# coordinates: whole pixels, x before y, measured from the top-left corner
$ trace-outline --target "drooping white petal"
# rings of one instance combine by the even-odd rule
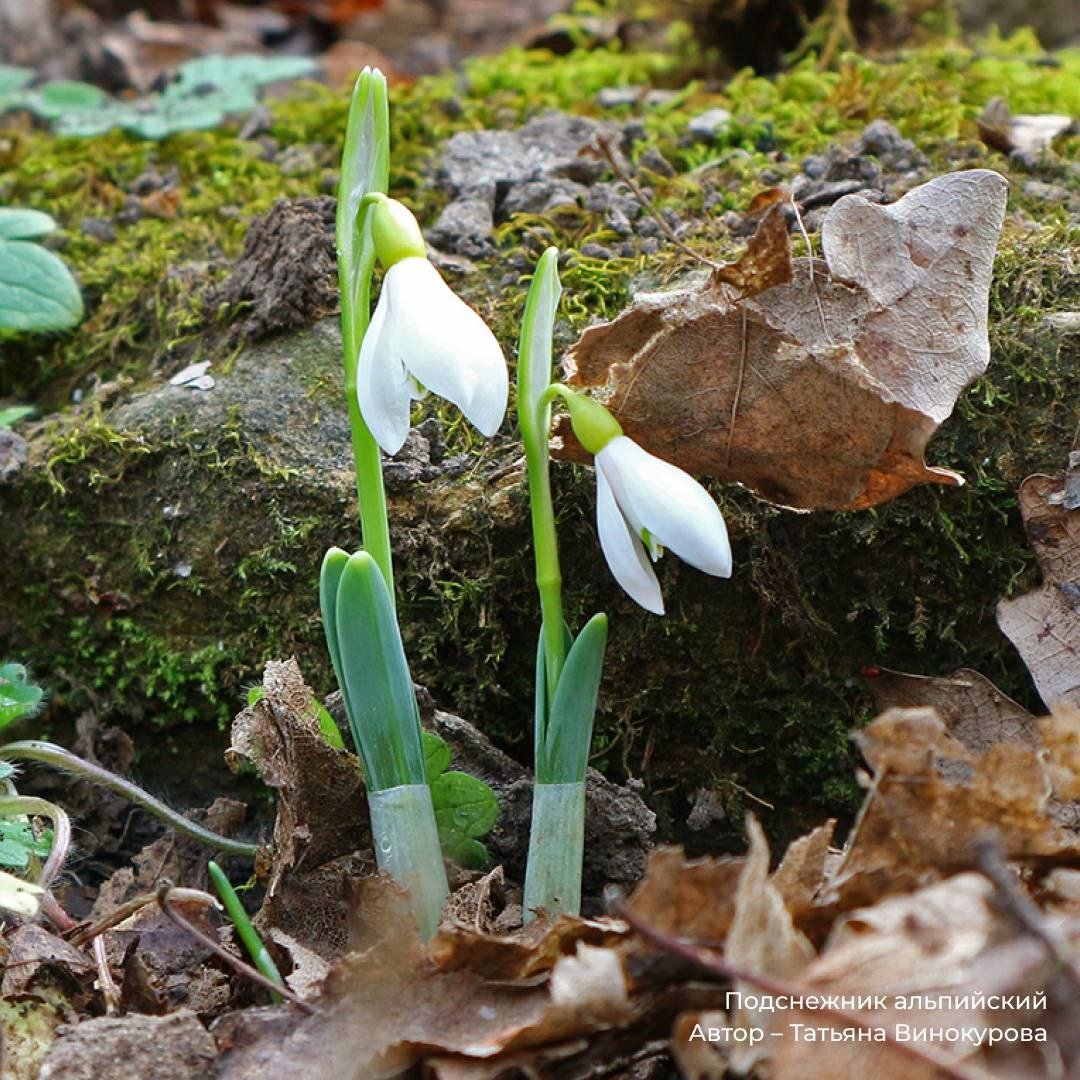
[[[621,436],[611,441],[597,456],[597,462],[610,479],[621,509],[634,526],[644,526],[655,540],[692,566],[712,575],[726,578],[732,574],[732,555],[723,516],[710,495],[699,483],[682,470],[647,452],[627,437]]]
[[[611,572],[621,586],[635,602],[655,614],[664,615],[664,604],[658,581],[646,555],[643,545],[622,514],[599,461],[596,471],[597,487],[597,520],[600,543]]]
[[[387,454],[394,454],[402,447],[408,433],[411,398],[411,382],[402,357],[400,344],[395,333],[393,296],[385,285],[361,346],[357,366],[357,397],[362,416],[377,443]]]
[[[501,348],[482,318],[451,291],[431,262],[418,257],[402,259],[387,271],[382,288],[391,290],[395,341],[410,373],[422,386],[457,405],[468,419],[484,436],[492,436],[501,425],[508,402],[508,371]]]

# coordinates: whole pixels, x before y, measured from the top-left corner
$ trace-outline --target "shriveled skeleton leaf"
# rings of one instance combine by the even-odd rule
[[[802,508],[864,508],[889,500],[921,482],[961,484],[957,473],[924,465],[923,454],[929,438],[950,413],[960,392],[988,366],[987,307],[994,253],[1005,210],[1007,183],[997,172],[973,170],[938,177],[885,207],[853,194],[840,199],[827,214],[820,236],[825,262],[793,258],[780,206],[770,209],[742,261],[713,273],[704,286],[644,295],[614,321],[587,330],[566,359],[571,384],[596,389],[631,436],[649,450],[694,473],[740,482],[775,502]],[[581,452],[565,428],[566,457]]]

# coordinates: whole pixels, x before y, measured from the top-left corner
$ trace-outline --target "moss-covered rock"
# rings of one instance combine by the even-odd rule
[[[739,247],[720,219],[763,187],[795,178],[801,157],[851,139],[873,118],[890,119],[938,169],[981,166],[1007,172],[1013,185],[990,306],[993,362],[930,447],[930,460],[961,469],[970,483],[960,490],[920,489],[874,512],[793,516],[737,490],[717,491],[731,526],[737,572],[722,583],[666,559],[660,570],[670,615],[661,621],[636,610],[617,590],[598,555],[589,469],[555,467],[569,617],[575,626],[601,607],[613,617],[596,743],[597,763],[613,773],[640,776],[668,834],[681,834],[696,797],[703,842],[741,835],[741,808],[757,809],[778,835],[854,805],[848,730],[870,714],[859,671],[874,662],[935,674],[970,665],[1033,705],[1029,679],[993,621],[997,598],[1029,587],[1036,573],[1017,514],[1015,488],[1027,472],[1059,468],[1073,437],[1080,380],[1076,337],[1043,326],[1046,314],[1079,308],[1075,277],[1077,175],[1057,158],[1038,163],[1035,178],[977,141],[973,118],[991,94],[1005,94],[1016,112],[1080,112],[1080,54],[1046,58],[1026,36],[970,50],[934,46],[884,63],[847,55],[834,71],[816,72],[812,59],[769,81],[746,72],[716,92],[682,79],[693,54],[576,53],[562,59],[517,52],[471,64],[464,81],[425,79],[395,95],[393,189],[430,222],[449,200],[436,178],[439,148],[454,131],[516,126],[551,106],[600,116],[594,93],[607,85],[671,81],[681,88],[658,105],[622,104],[604,115],[631,124],[630,152],[660,212],[686,226],[682,239],[725,258]],[[267,658],[295,654],[316,690],[331,689],[316,601],[317,566],[327,545],[352,546],[358,532],[335,320],[237,349],[231,332],[251,310],[206,303],[240,253],[247,224],[276,200],[332,189],[344,122],[346,97],[312,86],[275,105],[271,128],[256,142],[227,131],[184,134],[154,145],[116,134],[86,143],[23,130],[0,138],[0,202],[45,208],[67,227],[63,253],[78,273],[88,302],[88,322],[67,337],[2,343],[0,393],[35,400],[49,416],[27,429],[31,460],[0,491],[6,553],[0,565],[0,654],[27,661],[75,708],[89,694],[127,726],[222,725]],[[521,453],[511,437],[479,447],[453,415],[423,407],[447,424],[453,469],[434,460],[400,479],[390,494],[405,636],[416,678],[518,755],[528,757],[536,615]],[[659,241],[644,212],[621,234],[603,205],[582,205],[496,216],[493,252],[456,281],[512,351],[528,271],[547,242],[564,250],[561,343],[591,320],[616,313],[639,273],[662,283],[689,263]],[[164,376],[195,359],[211,359],[216,385],[208,393],[167,385]],[[711,141],[687,134],[688,119],[715,106],[733,114]]]

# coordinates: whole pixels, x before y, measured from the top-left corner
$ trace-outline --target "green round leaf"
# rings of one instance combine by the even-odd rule
[[[0,328],[24,331],[39,331],[61,329],[75,325],[81,320],[83,312],[81,293],[74,279],[65,265],[55,254],[35,244],[22,240],[0,240]]]
[[[37,210],[16,208],[0,208],[0,239],[9,240],[21,239],[26,240],[33,239],[50,233],[57,228],[55,220],[48,214]]]

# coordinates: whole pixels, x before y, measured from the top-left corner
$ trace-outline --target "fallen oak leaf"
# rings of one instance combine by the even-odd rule
[[[799,508],[865,508],[889,500],[921,482],[959,485],[958,474],[924,465],[923,454],[929,438],[950,413],[961,390],[986,369],[990,356],[986,328],[989,284],[997,238],[1004,216],[1007,183],[997,172],[975,170],[940,176],[885,207],[853,194],[840,199],[826,214],[821,236],[825,261],[790,260],[787,235],[775,226],[784,211],[778,203],[762,219],[761,237],[736,268],[699,286],[642,296],[615,320],[586,330],[564,361],[572,386],[596,389],[630,436],[651,452],[694,473],[742,483],[771,501]],[[583,455],[565,424],[559,424],[566,458]],[[729,281],[746,282],[746,292]]]
[[[936,711],[928,708],[894,708],[886,711],[855,737],[875,776],[845,847],[843,857],[818,901],[844,910],[927,884],[946,873],[974,865],[973,839],[987,832],[997,835],[1008,858],[1016,860],[1057,860],[1077,857],[1077,840],[1055,822],[1047,765],[1040,750],[1017,743],[994,743],[980,754],[974,754],[949,735]]]
[[[932,707],[944,722],[948,734],[969,750],[978,753],[999,742],[1015,742],[1034,747],[1039,746],[1038,723],[1030,712],[1002,692],[987,678],[974,670],[963,668],[946,677],[920,676],[878,667],[866,668],[863,673],[879,713],[895,707]]]
[[[1044,577],[1042,588],[1015,599],[1000,601],[997,608],[998,625],[1020,653],[1046,706],[1061,702],[1080,705],[1080,510],[1067,510],[1067,478],[1063,476],[1032,475],[1021,483],[1019,496],[1026,532]]]

